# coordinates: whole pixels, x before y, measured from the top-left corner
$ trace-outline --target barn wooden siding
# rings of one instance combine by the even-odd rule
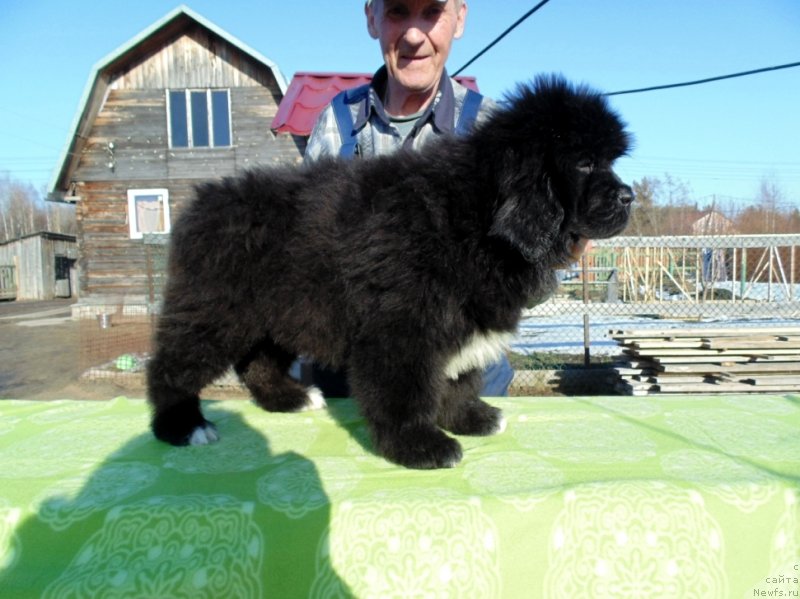
[[[283,95],[270,70],[204,28],[197,25],[168,43],[147,50],[139,61],[121,68],[109,83],[109,90],[98,112],[72,178],[75,184],[74,194],[80,198],[77,213],[80,243],[80,285],[82,298],[117,303],[134,303],[148,299],[147,250],[142,240],[129,239],[127,204],[127,190],[133,189],[166,188],[169,193],[171,221],[175,220],[188,200],[194,185],[203,180],[231,175],[251,166],[300,161],[304,150],[304,140],[288,135],[273,135],[270,125]],[[217,148],[169,148],[167,112],[167,90],[217,88],[230,90],[232,146]],[[113,157],[109,152],[109,143],[113,143]]]
[[[62,281],[57,288],[56,281],[56,256],[75,261],[78,257],[76,240],[74,236],[44,232],[25,236],[19,239],[0,244],[0,266],[13,266],[16,283],[15,300],[49,300],[58,297],[68,297],[72,291],[66,281]]]
[[[17,288],[15,267],[11,265],[6,265],[0,264],[0,300],[14,300],[17,296]]]

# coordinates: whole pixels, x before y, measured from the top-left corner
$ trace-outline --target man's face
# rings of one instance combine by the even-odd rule
[[[389,77],[399,83],[407,93],[435,93],[454,39],[462,35],[467,10],[465,3],[449,0],[445,3],[434,0],[374,0],[366,9],[369,33],[375,39],[379,40],[385,64],[389,72]]]

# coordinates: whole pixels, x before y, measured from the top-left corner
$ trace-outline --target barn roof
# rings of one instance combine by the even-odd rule
[[[370,82],[373,74],[351,73],[324,73],[298,72],[293,77],[274,117],[271,127],[274,131],[304,136],[310,135],[318,115],[338,92]],[[460,76],[455,79],[463,85],[478,92],[476,78],[468,76]]]
[[[287,85],[286,80],[275,63],[195,12],[186,6],[181,5],[95,64],[85,88],[67,140],[50,181],[49,190],[54,194],[69,187],[69,177],[77,164],[84,141],[100,108],[113,76],[135,61],[192,26],[199,25],[262,65],[272,73],[282,94],[286,93]]]

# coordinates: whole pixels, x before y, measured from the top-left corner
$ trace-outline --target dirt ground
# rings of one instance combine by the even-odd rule
[[[71,319],[71,306],[74,300],[54,300],[42,302],[0,302],[0,399],[32,399],[37,400],[70,399],[103,400],[123,395],[132,398],[145,398],[143,376],[126,378],[124,385],[117,380],[81,377],[87,367],[87,346],[90,360],[92,366],[103,360],[93,358],[91,350],[99,350],[99,355],[118,355],[122,353],[138,351],[136,345],[111,351],[100,343],[104,337],[92,336],[89,345],[86,337],[81,349],[81,326],[93,326],[94,322],[84,323]],[[512,388],[511,395],[545,395],[560,394],[570,391],[592,394],[591,389],[572,388],[576,381],[553,382],[543,379],[534,386]],[[244,389],[228,386],[215,386],[203,393],[221,399],[234,399],[248,397]],[[114,335],[135,339],[145,334],[140,323],[135,333],[126,327],[135,326],[128,323],[115,324]],[[551,378],[558,378],[555,372]]]
[[[123,388],[109,382],[80,380],[79,323],[70,318],[70,308],[74,300],[54,300],[38,302],[0,302],[0,398],[11,399],[107,399],[122,395],[133,397],[143,397],[144,393],[142,388]]]

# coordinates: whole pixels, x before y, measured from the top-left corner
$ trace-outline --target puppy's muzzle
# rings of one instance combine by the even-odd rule
[[[611,171],[613,181],[616,186],[616,199],[622,206],[627,207],[634,201],[635,195],[631,187],[623,182],[615,172]]]
[[[631,187],[625,185],[621,185],[618,189],[616,194],[618,202],[624,206],[628,206],[634,201],[635,197],[634,193]]]

